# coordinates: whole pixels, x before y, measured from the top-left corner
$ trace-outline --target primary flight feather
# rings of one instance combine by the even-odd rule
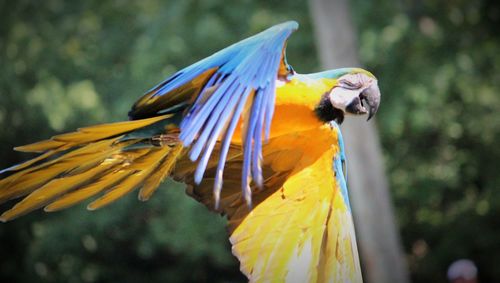
[[[80,128],[75,132],[55,136],[48,140],[14,148],[21,151],[42,153],[39,157],[1,171],[4,176],[0,181],[0,202],[23,197],[15,206],[0,216],[1,221],[7,221],[42,207],[47,211],[57,211],[96,196],[87,208],[91,210],[98,209],[137,189],[141,200],[148,200],[166,176],[187,184],[187,193],[211,209],[227,216],[233,254],[240,260],[241,270],[251,282],[361,282],[361,273],[343,165],[345,161],[344,145],[339,127],[345,116],[368,114],[368,120],[377,112],[381,100],[376,78],[370,72],[357,68],[345,68],[305,75],[296,73],[286,61],[285,48],[287,39],[298,27],[297,22],[285,22],[230,46],[174,74],[144,94],[133,106],[129,113],[129,121]]]

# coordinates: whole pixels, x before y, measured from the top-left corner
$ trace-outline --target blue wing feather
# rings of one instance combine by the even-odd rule
[[[189,156],[191,160],[198,161],[195,177],[196,183],[200,183],[214,147],[219,137],[223,135],[221,150],[214,185],[214,193],[217,204],[222,186],[224,164],[226,160],[230,142],[236,126],[242,115],[243,106],[248,100],[250,95],[254,95],[243,141],[244,153],[242,180],[243,194],[249,205],[251,201],[250,183],[252,178],[258,186],[262,186],[262,174],[260,165],[262,157],[262,137],[268,138],[274,109],[275,89],[275,81],[278,77],[278,72],[286,41],[290,34],[298,28],[298,23],[291,21],[274,26],[258,34],[230,46],[178,72],[168,79],[153,88],[154,96],[163,96],[189,82],[208,70],[216,68],[215,72],[200,92],[180,124],[181,132],[179,138],[186,147],[192,146]],[[212,87],[216,87],[212,94],[206,91]]]
[[[226,133],[222,142],[221,150],[214,183],[215,208],[218,209],[219,205],[220,194],[222,187],[222,183],[223,171],[229,148],[231,142],[232,136],[237,125],[238,119],[232,119],[229,124]],[[233,115],[239,117],[243,109],[244,103],[247,99],[251,91],[251,88],[247,87],[242,95]]]

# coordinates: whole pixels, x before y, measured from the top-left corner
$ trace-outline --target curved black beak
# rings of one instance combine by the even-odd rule
[[[373,82],[369,87],[365,89],[346,106],[346,112],[353,114],[359,115],[368,113],[368,121],[374,116],[377,111],[379,107],[380,101],[380,91],[376,82]]]
[[[346,106],[346,112],[349,113],[357,115],[367,114],[367,111],[363,104],[361,95],[354,97],[352,101]]]
[[[381,95],[377,82],[373,83],[360,94],[360,97],[363,104],[366,103],[368,107],[368,116],[367,121],[371,119],[376,113],[378,109],[380,104]]]

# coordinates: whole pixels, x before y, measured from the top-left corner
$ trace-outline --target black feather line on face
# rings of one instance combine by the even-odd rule
[[[326,122],[336,121],[339,125],[343,122],[344,118],[344,114],[342,110],[334,108],[330,101],[329,96],[329,91],[322,96],[322,97],[319,103],[315,108],[314,110],[316,115],[321,121]]]

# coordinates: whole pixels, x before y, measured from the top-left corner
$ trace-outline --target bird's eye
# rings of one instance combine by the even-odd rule
[[[354,83],[350,81],[346,80],[341,80],[340,83],[340,85],[344,88],[352,90],[355,90],[361,88],[361,83]]]

